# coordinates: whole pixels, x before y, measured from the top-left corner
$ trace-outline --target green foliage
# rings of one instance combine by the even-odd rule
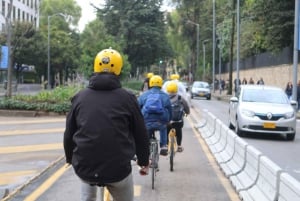
[[[138,93],[141,89],[141,87],[143,83],[142,81],[129,81],[125,82],[126,81],[122,82],[122,86],[125,88],[132,89],[130,90],[138,91]]]
[[[153,64],[157,64],[158,60],[166,60],[174,55],[166,38],[166,29],[163,12],[159,10],[162,4],[162,0],[137,1],[133,0],[113,0],[111,1],[107,1],[105,7],[98,12],[100,18],[104,23],[108,33],[119,39],[123,40],[122,46],[124,53],[128,55],[128,59],[132,67],[131,71],[135,72],[138,67],[142,72]]]
[[[42,91],[35,95],[17,95],[10,98],[2,99],[0,102],[0,109],[25,110],[33,110],[51,112],[61,113],[65,113],[69,111],[71,104],[70,99],[82,88],[74,87],[58,87],[51,91]]]
[[[73,87],[57,87],[50,91],[44,90],[40,92],[36,95],[18,95],[8,98],[0,99],[0,109],[19,110],[31,110],[38,111],[53,112],[63,114],[67,113],[71,107],[71,98],[78,92],[84,88],[80,87],[76,87],[72,86]],[[142,83],[141,81],[127,81],[122,83],[123,87],[129,90],[137,96],[139,95],[140,90]]]

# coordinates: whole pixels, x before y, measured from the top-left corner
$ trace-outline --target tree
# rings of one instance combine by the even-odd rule
[[[124,50],[124,53],[128,55],[128,59],[132,66],[131,72],[135,72],[139,67],[143,72],[153,64],[158,64],[161,60],[165,61],[172,56],[172,52],[166,38],[166,27],[164,19],[164,14],[159,10],[162,4],[162,0],[141,0],[137,1],[133,0],[127,1],[111,0],[106,2],[105,8],[99,10],[98,14],[103,21],[108,31],[108,33],[120,39]]]
[[[79,71],[83,73],[88,78],[93,72],[94,59],[98,52],[104,49],[110,48],[110,47],[118,51],[122,54],[123,60],[123,67],[121,73],[121,78],[127,78],[129,74],[130,69],[130,65],[127,60],[127,56],[123,54],[121,46],[117,39],[111,35],[107,33],[107,31],[102,21],[98,20],[94,20],[88,24],[82,33],[80,39],[80,48],[82,52],[80,59],[80,65]]]
[[[51,73],[50,83],[54,84],[53,83],[54,79],[54,75],[59,74],[59,79],[62,80],[64,75],[64,79],[66,80],[69,73],[74,72],[78,65],[81,52],[79,46],[79,34],[71,27],[76,26],[81,15],[81,8],[77,5],[75,1],[71,0],[66,0],[62,1],[58,0],[42,0],[40,12],[41,13],[40,20],[40,29],[45,42],[47,41],[48,31],[51,38],[50,42],[51,56],[50,54],[51,62]],[[43,66],[47,66],[46,59]],[[48,28],[49,23],[51,23],[50,30]]]

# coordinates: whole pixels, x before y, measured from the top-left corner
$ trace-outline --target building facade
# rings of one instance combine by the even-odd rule
[[[40,0],[13,0],[12,3],[13,4],[10,18],[12,23],[15,21],[21,21],[30,22],[34,24],[37,29],[39,25],[39,10]],[[5,31],[6,24],[6,20],[5,20],[8,15],[10,4],[10,0],[1,0],[0,9],[0,31]]]

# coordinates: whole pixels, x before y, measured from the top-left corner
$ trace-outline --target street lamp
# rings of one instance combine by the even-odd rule
[[[200,26],[199,24],[189,20],[186,22],[194,25],[195,25],[197,29],[197,33],[196,44],[196,69],[198,68],[199,56],[199,26]]]
[[[203,51],[203,72],[202,79],[204,82],[205,76],[206,72],[205,74],[205,70],[206,66],[205,68],[206,64],[205,60],[206,54],[205,56],[206,50],[205,45],[207,41],[208,43],[209,39],[205,39],[207,40],[202,41]]]
[[[236,78],[237,82],[236,85],[238,90],[239,84],[239,79],[240,81],[239,74],[239,68],[240,52],[240,0],[237,0],[237,20],[236,18],[237,22],[236,21],[237,25],[237,51],[236,72],[237,73]]]
[[[49,15],[48,16],[48,46],[47,44],[48,48],[48,52],[47,55],[48,59],[47,72],[48,85],[47,88],[49,89],[51,88],[50,77],[50,21],[51,17],[57,16],[61,16],[65,18],[66,16],[65,14],[61,13],[55,13],[57,14]]]
[[[216,31],[215,25],[216,27],[216,21],[215,6],[215,0],[213,0],[213,70],[212,74],[213,80],[213,92],[215,92],[215,54],[216,40],[215,42],[216,38],[216,33],[215,29]]]

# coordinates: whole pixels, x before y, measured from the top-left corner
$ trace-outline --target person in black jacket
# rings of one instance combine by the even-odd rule
[[[119,77],[123,63],[121,55],[116,50],[110,49],[104,49],[97,54],[94,63],[94,73],[90,79],[88,87],[76,94],[71,100],[72,106],[67,116],[66,123],[66,128],[64,134],[64,148],[67,163],[72,164],[74,170],[76,174],[82,181],[81,196],[81,200],[96,200],[97,194],[97,186],[106,186],[113,197],[117,201],[133,201],[133,184],[131,160],[136,156],[138,165],[141,166],[140,173],[147,174],[149,165],[149,140],[143,118],[136,98],[134,94],[122,88]]]

